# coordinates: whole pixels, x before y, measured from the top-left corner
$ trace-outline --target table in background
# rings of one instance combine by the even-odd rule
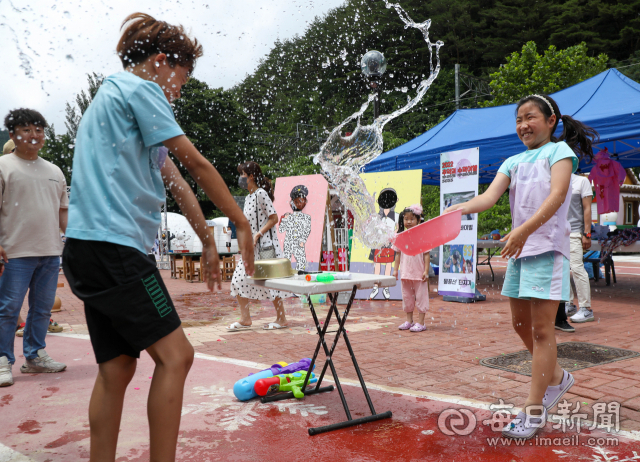
[[[476,266],[489,266],[492,276],[492,281],[494,281],[495,277],[493,269],[491,263],[491,258],[497,254],[498,254],[499,250],[493,250],[504,248],[506,242],[502,242],[498,240],[486,240],[478,239],[477,244],[477,261]],[[485,259],[480,263],[480,249],[487,249],[487,254]],[[479,271],[477,274],[479,279]],[[492,253],[492,249],[494,252]]]
[[[195,252],[191,253],[173,253],[169,254],[170,258],[170,264],[171,278],[176,279],[182,278],[177,275],[178,272],[176,262],[177,259],[181,259],[183,263],[184,279],[188,282],[203,282],[204,275],[200,268],[196,269],[195,265],[195,261],[199,261],[202,255],[200,252]]]
[[[602,263],[605,268],[605,281],[607,286],[609,286],[611,281],[611,276],[613,276],[613,282],[617,283],[615,272],[615,266],[611,254]],[[640,252],[640,241],[637,241],[629,246],[619,245],[618,247],[614,248],[612,253],[627,252],[631,253]],[[588,259],[584,262],[590,262],[594,267],[594,278],[597,283],[599,277],[598,272],[598,268],[601,260],[599,259]],[[601,247],[598,241],[593,240],[591,246],[587,251],[596,251],[601,252]]]
[[[292,278],[271,279],[258,281],[248,278],[247,281],[257,286],[277,290],[287,291],[307,296],[310,310],[319,336],[318,342],[308,372],[312,371],[321,347],[323,348],[326,356],[325,363],[316,383],[313,388],[307,389],[308,381],[310,377],[309,373],[302,388],[304,394],[308,395],[333,390],[333,386],[322,388],[320,387],[328,366],[330,368],[346,414],[347,420],[342,422],[308,429],[309,435],[316,434],[392,417],[391,410],[377,415],[363,378],[345,328],[346,321],[356,293],[360,289],[369,289],[375,286],[382,287],[391,287],[396,285],[396,277],[352,273],[352,280],[338,280],[326,284],[314,282],[308,282],[303,279]],[[371,416],[353,419],[349,410],[332,358],[334,351],[341,335],[343,337],[371,412]],[[311,299],[311,295],[328,293],[331,304],[325,323],[320,324]],[[325,342],[325,333],[334,314],[338,323],[336,334],[330,350]],[[351,291],[350,299],[341,318],[337,308],[338,292]],[[292,398],[291,392],[262,398],[262,403]]]

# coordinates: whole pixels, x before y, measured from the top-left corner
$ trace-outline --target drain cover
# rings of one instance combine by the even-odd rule
[[[640,353],[634,351],[582,342],[565,342],[557,345],[558,353],[558,363],[564,369],[570,372],[586,368],[632,358],[640,356]],[[531,368],[532,358],[530,353],[526,350],[522,351],[489,358],[482,359],[479,363],[485,366],[499,369],[524,375],[531,376]]]

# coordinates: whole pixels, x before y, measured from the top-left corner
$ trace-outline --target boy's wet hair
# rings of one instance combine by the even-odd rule
[[[196,60],[203,55],[202,45],[195,39],[189,38],[181,25],[175,26],[163,21],[157,20],[148,14],[140,13],[132,13],[123,22],[121,28],[128,24],[119,41],[116,50],[124,67],[140,64],[152,55],[162,53],[166,54],[168,63],[173,69],[176,65],[189,68],[189,75],[193,70]]]
[[[41,126],[42,128],[49,126],[42,114],[34,110],[26,108],[20,108],[10,111],[4,120],[4,125],[10,133],[13,133],[16,127],[20,126],[25,127],[31,125]]]
[[[599,141],[599,135],[596,130],[567,115],[561,115],[558,105],[554,99],[547,95],[529,95],[519,100],[516,109],[516,117],[521,106],[528,102],[535,104],[547,120],[553,115],[551,109],[556,116],[556,121],[551,134],[551,142],[565,141],[574,152],[588,163],[592,162],[593,156],[593,152],[592,143]],[[563,130],[560,136],[556,138],[554,134],[561,119],[563,123]]]

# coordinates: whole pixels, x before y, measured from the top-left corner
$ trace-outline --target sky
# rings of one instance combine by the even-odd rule
[[[66,132],[64,124],[65,102],[73,102],[77,93],[87,87],[86,74],[94,72],[107,76],[123,69],[114,49],[120,36],[120,26],[125,17],[134,12],[144,12],[173,24],[182,24],[192,37],[196,37],[203,44],[204,56],[198,60],[193,76],[215,88],[230,88],[255,70],[260,59],[268,53],[277,39],[282,40],[303,34],[311,21],[317,16],[322,16],[331,9],[343,4],[344,0],[85,0],[31,0],[27,2],[19,0],[0,0],[0,29],[4,70],[0,74],[0,126],[8,111],[20,107],[28,107],[40,111],[59,134]]]

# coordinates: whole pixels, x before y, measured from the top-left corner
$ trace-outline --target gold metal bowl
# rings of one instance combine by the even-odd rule
[[[290,260],[286,258],[278,258],[276,259],[268,259],[256,260],[254,274],[252,279],[257,280],[261,280],[290,277],[298,273],[292,268],[292,264]]]

